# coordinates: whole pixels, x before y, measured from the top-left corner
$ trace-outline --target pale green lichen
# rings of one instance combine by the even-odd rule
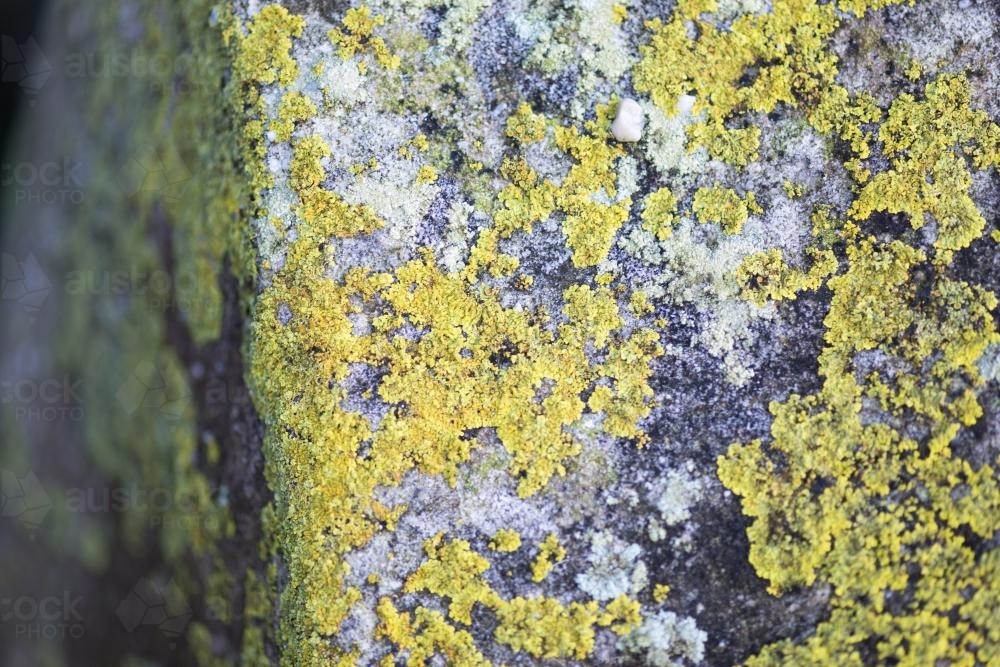
[[[628,652],[642,655],[647,664],[657,667],[677,667],[689,661],[695,664],[701,663],[704,657],[704,647],[708,635],[700,630],[692,618],[683,618],[671,611],[661,611],[645,619],[639,629],[619,641],[619,645]]]
[[[640,557],[642,550],[639,545],[625,543],[606,530],[594,534],[591,539],[590,551],[588,555],[589,566],[586,570],[577,575],[576,580],[579,587],[597,600],[609,600],[624,595],[637,595],[648,586],[647,567]]]

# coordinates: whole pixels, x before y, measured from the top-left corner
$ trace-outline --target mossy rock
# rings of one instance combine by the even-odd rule
[[[5,189],[5,318],[4,378],[23,383],[66,377],[59,419],[45,419],[44,400],[14,395],[1,447],[9,553],[3,589],[31,596],[52,583],[81,597],[82,634],[34,644],[13,635],[0,649],[0,661],[15,663],[378,665],[992,664],[1000,659],[1000,431],[998,314],[1000,117],[996,3],[882,0],[682,0],[676,3],[428,2],[145,3],[117,0],[92,7],[56,1],[38,41],[55,70],[22,120],[17,149],[33,156],[70,155],[86,164],[73,205],[43,206]],[[640,141],[619,143],[609,129],[624,98],[643,108]],[[162,598],[164,613],[138,611]]]

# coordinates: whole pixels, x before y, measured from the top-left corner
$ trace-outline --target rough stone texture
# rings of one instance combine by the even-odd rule
[[[80,204],[40,207],[3,191],[13,224],[2,249],[21,263],[32,252],[54,287],[37,313],[5,298],[4,379],[80,378],[82,419],[35,420],[5,408],[1,465],[20,481],[30,469],[55,504],[32,533],[5,516],[3,590],[33,596],[80,590],[85,637],[29,642],[4,626],[2,663],[472,665],[991,664],[1000,659],[1000,337],[997,333],[1000,129],[1000,6],[990,1],[806,0],[552,1],[139,3],[117,0],[96,6],[55,3],[42,46],[57,71],[38,96],[38,113],[22,118],[21,161],[76,155],[85,163]],[[114,614],[144,577],[181,593],[179,639]],[[166,76],[97,69],[72,78],[67,67],[80,54],[162,55],[175,65]],[[66,501],[79,489],[169,491],[168,507],[76,510]],[[625,97],[643,107],[642,140],[619,144],[609,127]],[[163,378],[163,399],[135,400],[135,386]],[[157,289],[153,271],[163,271],[172,288]]]

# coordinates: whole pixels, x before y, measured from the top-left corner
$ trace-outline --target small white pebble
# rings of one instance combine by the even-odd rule
[[[610,130],[618,142],[636,142],[641,139],[643,126],[643,110],[637,102],[629,98],[624,98],[620,102],[616,116]]]
[[[677,104],[677,111],[679,115],[689,115],[693,108],[696,99],[695,96],[686,94],[679,96]]]

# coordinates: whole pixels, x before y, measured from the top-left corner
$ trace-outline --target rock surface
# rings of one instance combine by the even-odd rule
[[[997,294],[1000,289],[1000,6],[993,2],[871,0],[505,1],[140,3],[120,0],[100,4],[56,2],[42,48],[55,67],[24,127],[19,150],[32,161],[80,155],[79,200],[52,206],[4,189],[12,225],[3,244],[5,282],[36,261],[51,287],[41,306],[5,287],[4,379],[79,378],[84,390],[62,419],[30,418],[42,402],[17,399],[4,416],[3,470],[5,519],[3,591],[81,590],[85,635],[30,643],[4,627],[3,663],[238,664],[477,665],[996,664],[1000,655],[1000,347]],[[42,516],[7,511],[13,488],[43,487],[53,506]],[[124,504],[73,501],[107,489],[126,491]],[[163,598],[163,617],[133,612],[153,591]],[[639,123],[612,124],[624,103]]]

